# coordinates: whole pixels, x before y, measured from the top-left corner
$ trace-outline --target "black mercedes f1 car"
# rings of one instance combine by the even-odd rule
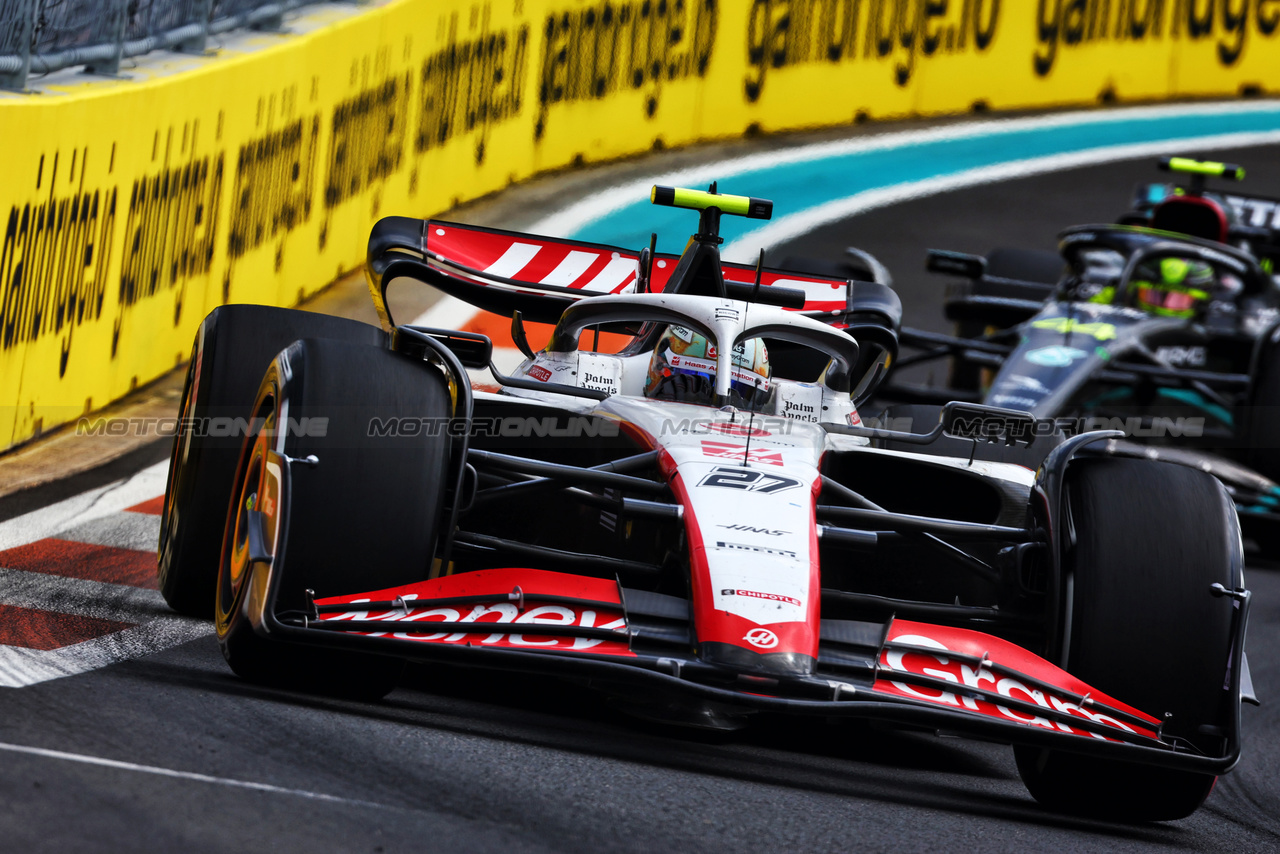
[[[1228,487],[1249,535],[1270,555],[1280,551],[1280,292],[1271,271],[1275,234],[1270,227],[1234,225],[1209,194],[1176,193],[1167,185],[1156,185],[1166,200],[1124,219],[1187,229],[1181,233],[1146,225],[1087,225],[1068,229],[1060,234],[1060,258],[1047,260],[1039,253],[1000,250],[987,257],[932,250],[926,268],[953,277],[944,301],[945,315],[957,324],[955,336],[902,329],[901,343],[914,351],[895,361],[895,370],[941,358],[952,361],[949,387],[933,390],[891,380],[880,388],[881,400],[905,402],[938,401],[959,397],[1058,421],[1067,432],[1105,428],[1122,430],[1125,436],[1101,446],[1111,455],[1161,459],[1211,472]],[[1174,167],[1232,172],[1239,167],[1173,160]],[[1158,192],[1146,188],[1139,195],[1153,199]]]

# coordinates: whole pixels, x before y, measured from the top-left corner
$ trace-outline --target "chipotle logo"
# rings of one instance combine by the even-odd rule
[[[738,596],[786,603],[797,606],[801,606],[802,602],[796,598],[779,594],[766,593],[742,589],[736,589],[728,588],[721,591],[722,595],[731,596]],[[770,551],[766,549],[761,549],[764,551]],[[722,546],[726,544],[717,544]],[[794,556],[793,552],[789,553]]]

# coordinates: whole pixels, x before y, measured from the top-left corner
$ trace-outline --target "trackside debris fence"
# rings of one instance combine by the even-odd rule
[[[87,73],[118,77],[122,60],[157,50],[204,53],[210,37],[241,28],[282,30],[284,13],[305,5],[315,5],[315,0],[125,0],[0,0],[0,89],[23,91],[30,76],[82,65]]]

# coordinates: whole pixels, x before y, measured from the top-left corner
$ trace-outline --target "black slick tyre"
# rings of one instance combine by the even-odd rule
[[[330,340],[309,339],[295,342],[272,363],[262,382],[254,408],[260,427],[246,444],[236,469],[219,565],[215,624],[222,652],[234,672],[253,683],[372,700],[392,690],[402,668],[401,660],[324,646],[303,646],[256,633],[244,606],[255,567],[248,559],[248,525],[260,523],[277,587],[276,613],[305,610],[307,589],[317,598],[397,587],[427,578],[434,554],[446,486],[451,441],[446,428],[452,405],[444,378],[437,369],[381,348]],[[303,462],[288,463],[288,489],[280,489],[269,451]],[[393,419],[410,419],[419,430],[387,429]]]
[[[1063,259],[1054,252],[1007,247],[998,247],[986,255],[985,277],[1012,280],[998,283],[981,280],[973,281],[967,292],[972,296],[990,296],[1041,301],[1045,300],[1061,277],[1064,264]],[[949,380],[950,387],[961,391],[979,391],[983,385],[983,367],[956,359],[952,362]],[[989,331],[988,322],[965,319],[955,323],[954,333],[957,337],[969,339],[981,337]]]
[[[1261,475],[1280,483],[1280,327],[1275,327],[1261,340],[1253,369],[1253,382],[1247,408],[1242,414],[1241,444],[1244,462]],[[1280,526],[1269,519],[1253,518],[1246,512],[1241,519],[1246,534],[1253,539],[1264,556],[1273,560],[1280,557]]]
[[[161,521],[157,570],[160,591],[171,608],[185,615],[208,619],[212,616],[219,553],[232,480],[245,432],[240,426],[248,418],[265,369],[278,352],[300,337],[329,338],[374,345],[385,339],[382,330],[357,321],[303,311],[255,305],[231,305],[217,308],[203,320],[196,334],[182,398],[178,428],[174,438]]]
[[[1007,247],[1001,247],[992,250],[987,256],[986,275],[993,277],[1052,286],[1058,282],[1062,275],[1064,264],[1063,258],[1055,252]],[[1031,298],[1030,292],[1024,296]]]
[[[1215,598],[1209,589],[1216,582],[1230,589],[1242,585],[1239,531],[1233,506],[1220,483],[1205,473],[1167,463],[1127,459],[1101,459],[1076,462],[1068,474],[1069,509],[1076,542],[1064,552],[1063,565],[1071,577],[1066,669],[1092,687],[1165,722],[1164,735],[1178,738],[1211,756],[1223,751],[1223,723],[1232,706],[1223,685],[1231,649],[1234,610],[1230,598]],[[1014,749],[1020,775],[1032,795],[1049,808],[1089,816],[1134,821],[1174,820],[1192,814],[1208,796],[1216,777],[1050,750],[1020,747]]]

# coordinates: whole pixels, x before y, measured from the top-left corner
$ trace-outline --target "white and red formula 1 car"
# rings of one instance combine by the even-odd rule
[[[638,716],[686,725],[736,729],[758,712],[857,717],[1011,743],[1029,791],[1054,808],[1140,819],[1174,819],[1193,812],[1240,755],[1239,704],[1252,693],[1242,647],[1248,608],[1237,519],[1225,491],[1210,475],[1161,462],[1091,456],[1090,446],[1111,432],[1066,437],[1024,413],[953,402],[913,432],[863,424],[857,412],[895,352],[901,305],[888,285],[722,263],[718,253],[720,216],[769,217],[770,202],[715,193],[655,187],[653,201],[701,211],[699,229],[678,257],[434,221],[384,218],[371,234],[367,271],[383,328],[296,311],[252,306],[220,307],[205,320],[196,339],[166,496],[160,555],[160,587],[175,609],[206,615],[215,602],[218,639],[234,672],[259,682],[376,698],[390,690],[405,659],[472,667],[584,678]],[[513,338],[528,358],[508,377],[491,364],[492,344],[484,335],[395,325],[387,303],[389,287],[424,283],[512,319]],[[524,320],[556,324],[544,349],[529,347]],[[248,428],[243,440],[209,425],[228,422]]]

